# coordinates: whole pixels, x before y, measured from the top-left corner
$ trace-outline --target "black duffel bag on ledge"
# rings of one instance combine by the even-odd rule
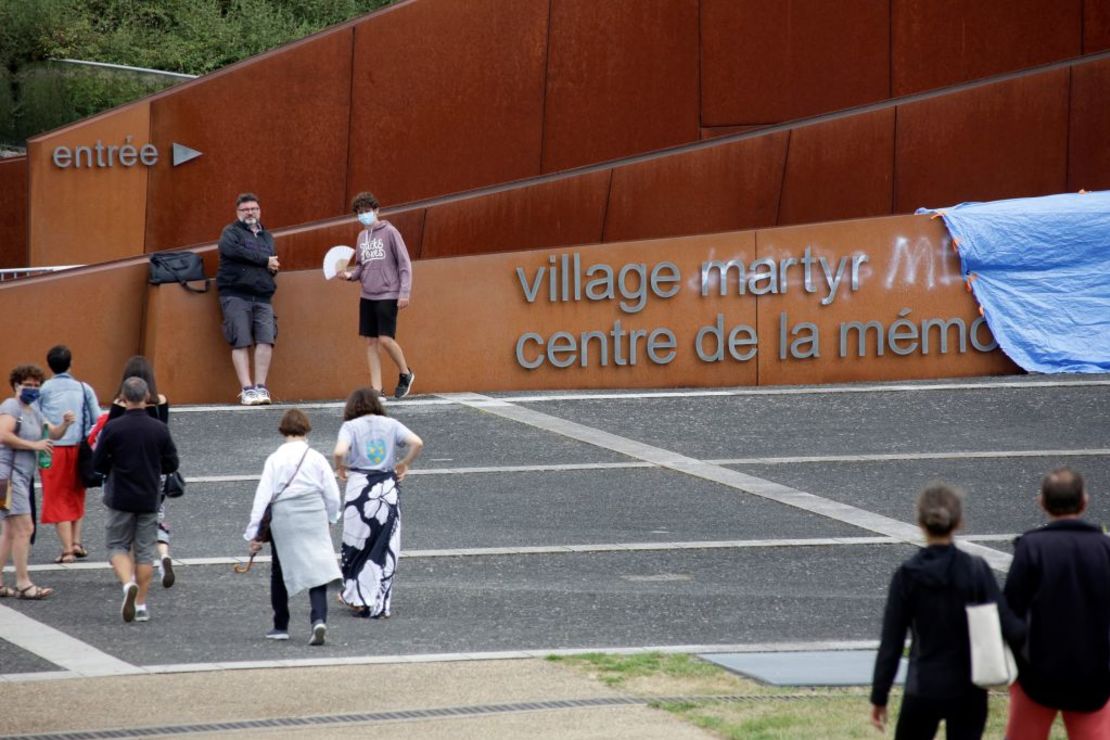
[[[187,290],[197,293],[206,293],[210,287],[204,272],[204,266],[202,258],[196,253],[185,251],[180,252],[158,252],[150,255],[150,274],[149,283],[155,285],[170,283],[178,283]],[[194,288],[187,283],[194,282],[204,282],[203,289]]]

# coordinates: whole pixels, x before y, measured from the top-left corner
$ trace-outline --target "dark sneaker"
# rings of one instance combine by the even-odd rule
[[[275,628],[269,631],[265,634],[266,639],[275,640],[289,640],[289,635],[286,630],[280,630]]]
[[[175,582],[175,574],[173,569],[172,560],[169,556],[163,556],[161,559],[162,583],[164,588],[169,588],[173,586]]]
[[[313,627],[309,643],[312,646],[319,646],[324,644],[326,635],[327,628],[325,622],[316,622]]]
[[[131,622],[135,619],[136,607],[136,600],[138,591],[138,587],[136,583],[132,582],[123,587],[124,596],[121,608],[121,615],[124,622]]]
[[[394,398],[399,399],[403,398],[409,394],[416,375],[414,374],[410,367],[410,373],[399,375],[399,380],[394,393]]]

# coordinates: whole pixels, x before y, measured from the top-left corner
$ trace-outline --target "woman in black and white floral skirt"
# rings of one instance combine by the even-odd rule
[[[412,462],[421,452],[424,442],[402,423],[386,416],[376,390],[368,387],[354,390],[347,401],[334,455],[338,479],[346,481],[344,500],[341,568],[343,575],[342,601],[356,611],[359,616],[374,618],[390,616],[392,588],[400,547],[401,528],[399,483],[403,480]]]

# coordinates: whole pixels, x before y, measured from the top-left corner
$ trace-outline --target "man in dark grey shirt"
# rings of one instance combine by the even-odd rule
[[[106,535],[109,560],[123,588],[122,618],[125,622],[149,620],[146,598],[152,577],[157,535],[157,514],[160,501],[161,475],[177,470],[179,461],[176,448],[166,425],[148,414],[145,408],[149,390],[143,378],[129,377],[123,382],[122,395],[127,409],[124,415],[106,424],[98,439],[93,461],[94,468],[105,475],[103,502],[107,508]]]

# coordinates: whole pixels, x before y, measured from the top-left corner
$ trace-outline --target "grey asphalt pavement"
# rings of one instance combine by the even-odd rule
[[[914,545],[877,534],[863,520],[835,519],[623,454],[605,433],[789,487],[912,525],[914,495],[928,480],[945,479],[969,491],[967,534],[1001,553],[1010,552],[1009,537],[1042,522],[1033,502],[1040,476],[1063,462],[1086,474],[1093,499],[1091,519],[1110,522],[1110,377],[973,378],[957,382],[651,393],[495,395],[528,416],[524,424],[450,398],[424,397],[389,405],[388,411],[423,437],[427,446],[403,493],[403,551],[391,621],[360,620],[334,606],[326,647],[307,647],[307,598],[294,598],[294,639],[280,644],[262,638],[269,625],[268,563],[243,576],[231,573],[231,562],[246,552],[241,536],[263,460],[280,442],[276,429],[283,407],[174,409],[170,421],[190,483],[185,497],[168,504],[179,582],[170,590],[152,589],[150,623],[124,625],[118,616],[119,588],[103,562],[103,509],[91,495],[84,540],[93,554],[81,568],[53,566],[58,547],[53,530],[42,528],[33,555],[36,581],[58,589],[49,602],[0,601],[0,680],[25,685],[80,674],[26,635],[48,627],[138,671],[209,670],[232,663],[256,662],[259,669],[297,671],[298,660],[330,664],[478,657],[569,650],[845,644],[876,639],[889,576]],[[334,442],[341,409],[308,405],[314,447],[328,453]],[[567,420],[599,433],[592,444],[564,436],[556,422]]]

